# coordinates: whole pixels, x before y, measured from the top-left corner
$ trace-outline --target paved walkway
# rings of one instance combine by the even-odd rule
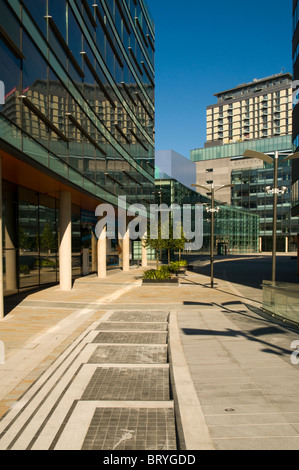
[[[195,272],[189,272],[178,287],[141,286],[141,269],[134,268],[128,273],[113,270],[104,281],[89,277],[77,280],[71,293],[63,293],[56,287],[29,294],[17,305],[5,305],[11,311],[0,323],[0,339],[5,345],[5,364],[0,366],[0,449],[105,449],[109,450],[242,449],[299,449],[299,365],[291,364],[292,342],[299,339],[297,332],[260,314],[261,291],[257,290],[251,300],[242,296],[237,285],[218,279],[214,290],[209,289],[209,278]]]

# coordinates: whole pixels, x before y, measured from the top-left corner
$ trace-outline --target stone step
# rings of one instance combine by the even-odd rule
[[[35,449],[43,450],[54,449],[66,449],[120,450],[129,449],[133,450],[152,449],[176,450],[176,434],[174,409],[170,387],[170,378],[167,349],[169,312],[113,311],[103,317],[101,322],[95,323],[74,342],[49,368],[36,382],[4,418],[0,423],[0,449],[24,450]]]

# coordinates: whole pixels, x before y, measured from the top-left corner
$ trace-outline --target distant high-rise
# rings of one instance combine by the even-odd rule
[[[243,84],[231,89],[215,94],[218,103],[207,107],[207,141],[206,146],[211,146],[231,143],[239,141],[258,139],[287,135],[292,132],[292,75],[288,73],[275,75],[261,79],[256,79],[249,83]]]
[[[292,153],[292,75],[288,73],[281,73],[232,88],[215,95],[218,99],[217,103],[207,107],[207,141],[204,148],[195,149],[191,151],[191,160],[196,163],[197,171],[196,181],[200,185],[214,184],[216,186],[233,184],[233,190],[228,186],[217,194],[219,200],[232,205],[242,207],[258,214],[260,218],[260,241],[259,250],[264,251],[270,251],[272,246],[273,220],[271,205],[273,196],[265,192],[265,187],[273,185],[273,169],[266,165],[261,159],[243,159],[244,152],[249,149],[268,154],[279,151],[279,185],[287,187],[287,192],[278,200],[277,247],[279,251],[295,250],[299,228],[298,219],[291,219],[291,163],[282,161],[283,157]]]

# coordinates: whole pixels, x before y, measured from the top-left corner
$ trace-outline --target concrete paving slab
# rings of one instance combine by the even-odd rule
[[[180,441],[179,446],[188,443],[189,449],[299,449],[299,404],[296,392],[299,384],[298,366],[291,364],[292,341],[299,338],[298,332],[274,323],[271,318],[263,316],[248,308],[248,303],[259,307],[260,293],[230,283],[225,279],[217,279],[215,289],[209,289],[209,278],[199,273],[193,273],[176,289],[164,288],[157,292],[153,287],[142,288],[139,277],[142,273],[140,269],[130,273],[114,272],[102,281],[92,277],[76,282],[72,292],[64,293],[55,287],[29,295],[0,324],[0,338],[7,346],[6,364],[0,367],[0,417],[0,446],[37,449],[63,448],[69,445],[98,449],[103,445],[108,448],[134,445],[143,449],[144,442],[161,450],[167,444],[171,450],[175,444],[172,438],[154,441],[153,432],[142,442],[141,433],[129,425],[114,432],[114,442],[106,440],[100,430],[91,425],[96,413],[101,413],[108,408],[122,410],[133,408],[148,413],[146,410],[171,410],[179,417],[178,424],[186,442]],[[96,400],[82,401],[82,396],[96,369],[105,367],[109,372],[126,366],[160,368],[170,358],[169,370],[175,402],[167,400],[153,402]],[[144,335],[149,332],[153,335],[164,335],[162,341],[151,336],[150,342]],[[175,317],[176,321],[167,332],[164,324]],[[168,355],[167,341],[172,341],[172,354]],[[159,322],[164,331],[156,330],[155,322]],[[255,294],[251,299],[245,298],[245,292]],[[110,337],[98,337],[102,332]],[[128,334],[116,344],[123,334]],[[164,423],[169,422],[164,413]]]

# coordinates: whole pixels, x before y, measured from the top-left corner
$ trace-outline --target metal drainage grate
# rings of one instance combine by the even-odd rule
[[[93,343],[116,343],[139,344],[165,344],[167,341],[167,333],[150,333],[128,332],[100,332],[93,341]]]
[[[167,363],[167,346],[122,346],[114,345],[110,346],[98,346],[88,362],[94,364],[106,363],[113,364],[163,364]]]
[[[97,328],[97,330],[102,330],[109,331],[107,330],[120,331],[146,330],[151,331],[166,331],[168,327],[168,323],[150,323],[148,322],[144,323],[130,322],[132,323],[126,322],[102,322]]]
[[[169,314],[168,312],[164,312],[154,311],[153,312],[147,311],[118,311],[113,313],[109,319],[109,321],[113,321],[120,322],[124,321],[131,322],[168,322]]]
[[[176,438],[174,416],[173,409],[169,408],[156,409],[138,408],[97,408],[95,412],[81,450],[176,450]]]
[[[83,394],[81,400],[98,401],[110,400],[115,401],[169,401],[170,397],[169,388],[169,371],[168,367],[155,368],[145,367],[147,368],[127,367],[122,368],[115,367],[107,368],[97,368],[93,376]]]

